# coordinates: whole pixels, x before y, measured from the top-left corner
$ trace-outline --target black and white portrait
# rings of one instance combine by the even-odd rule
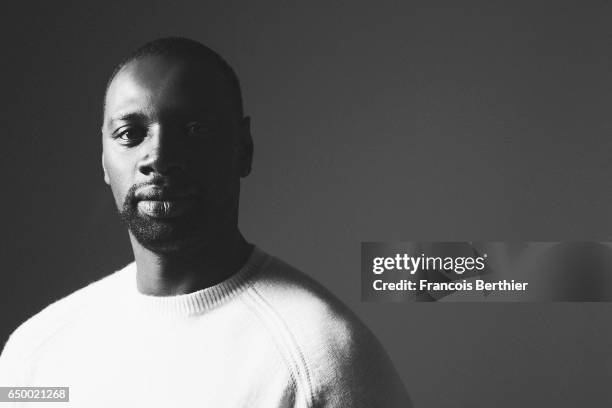
[[[58,387],[69,392],[60,407],[424,407],[609,406],[612,371],[610,315],[610,246],[590,244],[571,250],[562,244],[533,256],[521,279],[556,289],[548,298],[481,302],[487,294],[427,296],[424,303],[410,302],[400,295],[378,302],[362,296],[362,243],[437,242],[611,242],[609,175],[612,171],[610,135],[610,5],[602,2],[438,2],[154,2],[6,4],[1,17],[6,41],[3,58],[2,221],[4,236],[0,249],[0,392],[1,406],[39,406],[20,391],[36,387],[49,403]],[[503,271],[492,259],[496,250],[509,263],[526,258],[522,245],[469,244],[466,252],[492,256],[486,267]],[[594,259],[587,272],[571,251]]]

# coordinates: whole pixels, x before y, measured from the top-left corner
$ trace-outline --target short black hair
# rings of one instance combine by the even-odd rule
[[[161,56],[174,57],[182,59],[196,59],[212,61],[218,65],[221,71],[226,77],[234,95],[238,115],[241,120],[244,114],[243,109],[243,103],[240,82],[235,72],[228,62],[215,51],[199,42],[194,40],[182,37],[164,37],[148,42],[141,46],[121,60],[121,62],[114,69],[107,83],[105,94],[114,78],[123,67],[131,62],[144,57],[151,56]]]

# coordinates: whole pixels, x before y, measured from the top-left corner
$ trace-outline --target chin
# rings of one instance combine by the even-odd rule
[[[119,215],[135,240],[146,249],[159,254],[173,254],[194,252],[211,245],[221,235],[217,223],[205,217],[193,215],[168,219],[158,220],[140,215],[135,208],[129,207]]]
[[[136,229],[131,228],[130,232],[137,242],[145,248],[155,253],[164,254],[192,253],[200,250],[212,244],[216,238],[196,229],[187,231],[172,228]]]
[[[138,236],[138,234],[133,234],[137,241],[144,247],[155,253],[164,254],[172,254],[190,252],[196,251],[207,246],[208,240],[201,237],[190,237],[168,236]]]

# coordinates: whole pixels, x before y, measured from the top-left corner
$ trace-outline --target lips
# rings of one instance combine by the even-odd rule
[[[137,207],[140,212],[152,218],[170,218],[177,217],[185,213],[192,208],[195,200],[191,199],[182,199],[178,200],[142,200],[138,202]]]
[[[186,213],[195,205],[196,195],[194,192],[187,190],[172,190],[155,187],[150,187],[135,193],[138,200],[137,207],[139,212],[149,217],[162,219],[178,217]]]

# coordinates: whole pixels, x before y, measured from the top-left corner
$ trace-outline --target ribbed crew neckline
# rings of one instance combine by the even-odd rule
[[[181,317],[187,317],[201,314],[222,304],[234,297],[251,285],[252,277],[263,268],[270,256],[255,245],[251,254],[246,262],[237,272],[227,279],[215,285],[187,294],[168,296],[154,296],[141,293],[137,287],[136,274],[137,270],[135,262],[130,263],[127,267],[130,284],[129,296],[137,305],[140,310],[158,316]]]

